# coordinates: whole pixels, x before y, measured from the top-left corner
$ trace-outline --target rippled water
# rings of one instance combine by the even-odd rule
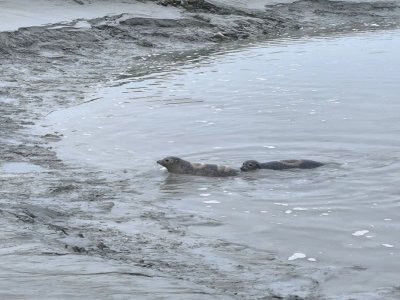
[[[188,54],[188,64],[143,78],[125,78],[111,87],[102,87],[87,97],[88,103],[51,114],[48,121],[65,136],[57,145],[60,157],[107,171],[121,170],[121,176],[132,177],[141,197],[154,201],[162,201],[177,208],[213,218],[221,222],[222,226],[203,226],[190,229],[204,235],[217,236],[276,253],[281,260],[304,264],[355,267],[360,270],[360,277],[343,277],[340,289],[364,290],[373,287],[397,285],[400,266],[400,183],[400,98],[400,31],[390,31],[320,39],[303,39],[257,44],[204,57]],[[176,155],[189,160],[217,163],[238,167],[247,159],[265,160],[307,158],[327,162],[326,166],[313,170],[281,171],[260,171],[235,178],[221,179],[169,175],[154,162],[167,155]]]

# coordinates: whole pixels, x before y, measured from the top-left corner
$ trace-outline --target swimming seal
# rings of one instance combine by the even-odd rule
[[[158,160],[157,163],[165,167],[170,173],[181,174],[185,174],[201,176],[221,177],[234,176],[238,175],[239,171],[229,167],[212,164],[191,163],[182,159],[178,157],[169,156],[161,160]]]
[[[242,164],[241,171],[253,171],[258,169],[262,169],[281,170],[297,168],[302,169],[309,169],[319,167],[325,164],[312,160],[302,159],[300,160],[288,160],[274,161],[263,163],[253,160],[247,160]]]

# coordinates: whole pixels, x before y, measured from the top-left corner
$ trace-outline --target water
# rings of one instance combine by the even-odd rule
[[[37,165],[32,164],[24,162],[8,162],[10,163],[5,163],[1,165],[0,166],[0,173],[14,173],[18,174],[23,173],[27,173],[42,172],[46,171],[45,169]]]
[[[182,210],[209,217],[221,222],[222,226],[191,226],[191,230],[203,235],[219,237],[276,253],[279,259],[301,265],[349,267],[360,270],[357,276],[344,276],[325,288],[335,293],[346,290],[357,292],[398,284],[398,272],[400,268],[400,214],[398,210],[400,203],[400,139],[399,97],[400,67],[400,31],[388,31],[330,38],[290,40],[257,44],[200,58],[188,54],[189,64],[143,78],[125,78],[113,86],[102,88],[87,97],[88,103],[51,114],[49,120],[57,131],[63,132],[65,138],[56,145],[61,158],[76,163],[83,163],[106,172],[124,170],[123,176],[130,177],[144,199],[166,203]],[[253,159],[264,161],[279,159],[307,158],[327,162],[326,166],[314,170],[278,171],[261,171],[234,178],[222,179],[169,175],[154,162],[167,155],[176,155],[194,162],[204,161],[239,167],[244,160]]]

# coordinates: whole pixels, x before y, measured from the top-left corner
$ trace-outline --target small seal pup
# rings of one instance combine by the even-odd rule
[[[302,159],[300,160],[288,160],[274,161],[263,163],[253,160],[248,160],[242,163],[241,171],[253,171],[258,169],[262,169],[281,170],[297,168],[302,169],[310,169],[325,165],[324,164],[313,160]]]
[[[170,156],[156,162],[166,168],[170,173],[181,174],[185,174],[201,176],[224,177],[230,176],[234,176],[238,175],[239,171],[229,167],[212,164],[192,163],[189,162],[177,157]]]

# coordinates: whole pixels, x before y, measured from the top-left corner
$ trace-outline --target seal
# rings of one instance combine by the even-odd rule
[[[274,161],[263,163],[253,160],[248,160],[242,163],[241,171],[253,171],[259,169],[283,170],[296,168],[303,169],[310,169],[319,167],[324,165],[324,163],[319,162],[311,160],[303,159],[298,160],[286,160]]]
[[[202,176],[221,177],[234,176],[238,175],[239,171],[230,167],[212,164],[192,163],[188,161],[182,159],[178,157],[170,156],[156,162],[166,168],[170,173],[181,174],[187,174],[191,175]]]

